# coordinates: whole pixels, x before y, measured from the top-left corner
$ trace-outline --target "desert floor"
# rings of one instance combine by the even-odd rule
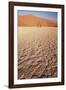
[[[57,77],[57,28],[55,27],[18,27],[18,79],[24,79],[39,78],[50,78]]]

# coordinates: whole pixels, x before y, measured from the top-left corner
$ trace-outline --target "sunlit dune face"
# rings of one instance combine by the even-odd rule
[[[36,26],[41,27],[47,26],[50,27],[57,27],[57,22],[54,20],[50,20],[45,18],[41,18],[36,16],[28,15],[18,15],[18,26],[30,27],[34,26],[32,27],[38,27]]]

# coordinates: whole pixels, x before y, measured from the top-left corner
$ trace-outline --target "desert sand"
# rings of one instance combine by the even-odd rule
[[[52,27],[57,27],[57,21],[53,19],[49,19],[36,16],[34,16],[30,14],[28,15],[18,15],[18,26],[22,27],[20,26],[29,27],[34,27],[32,26],[37,27],[35,26],[40,27],[44,26],[43,27],[45,26],[46,28],[47,26]]]
[[[55,27],[18,27],[18,79],[24,79],[39,78],[50,78],[57,77],[57,28]]]

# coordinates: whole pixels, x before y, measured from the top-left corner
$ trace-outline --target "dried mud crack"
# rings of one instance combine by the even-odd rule
[[[18,79],[24,79],[39,78],[50,78],[57,77],[57,31],[55,27],[53,28],[49,27],[51,28],[45,28],[43,27],[39,29],[41,30],[36,30],[40,28],[29,28],[25,27],[27,28],[21,27],[23,28],[19,28],[18,41]],[[26,29],[31,29],[29,30]]]

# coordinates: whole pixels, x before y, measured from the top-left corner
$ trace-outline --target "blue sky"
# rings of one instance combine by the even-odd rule
[[[18,10],[17,13],[19,15],[27,15],[31,14],[31,15],[40,17],[45,18],[57,20],[57,12],[53,12],[43,11],[30,11],[22,10]]]

